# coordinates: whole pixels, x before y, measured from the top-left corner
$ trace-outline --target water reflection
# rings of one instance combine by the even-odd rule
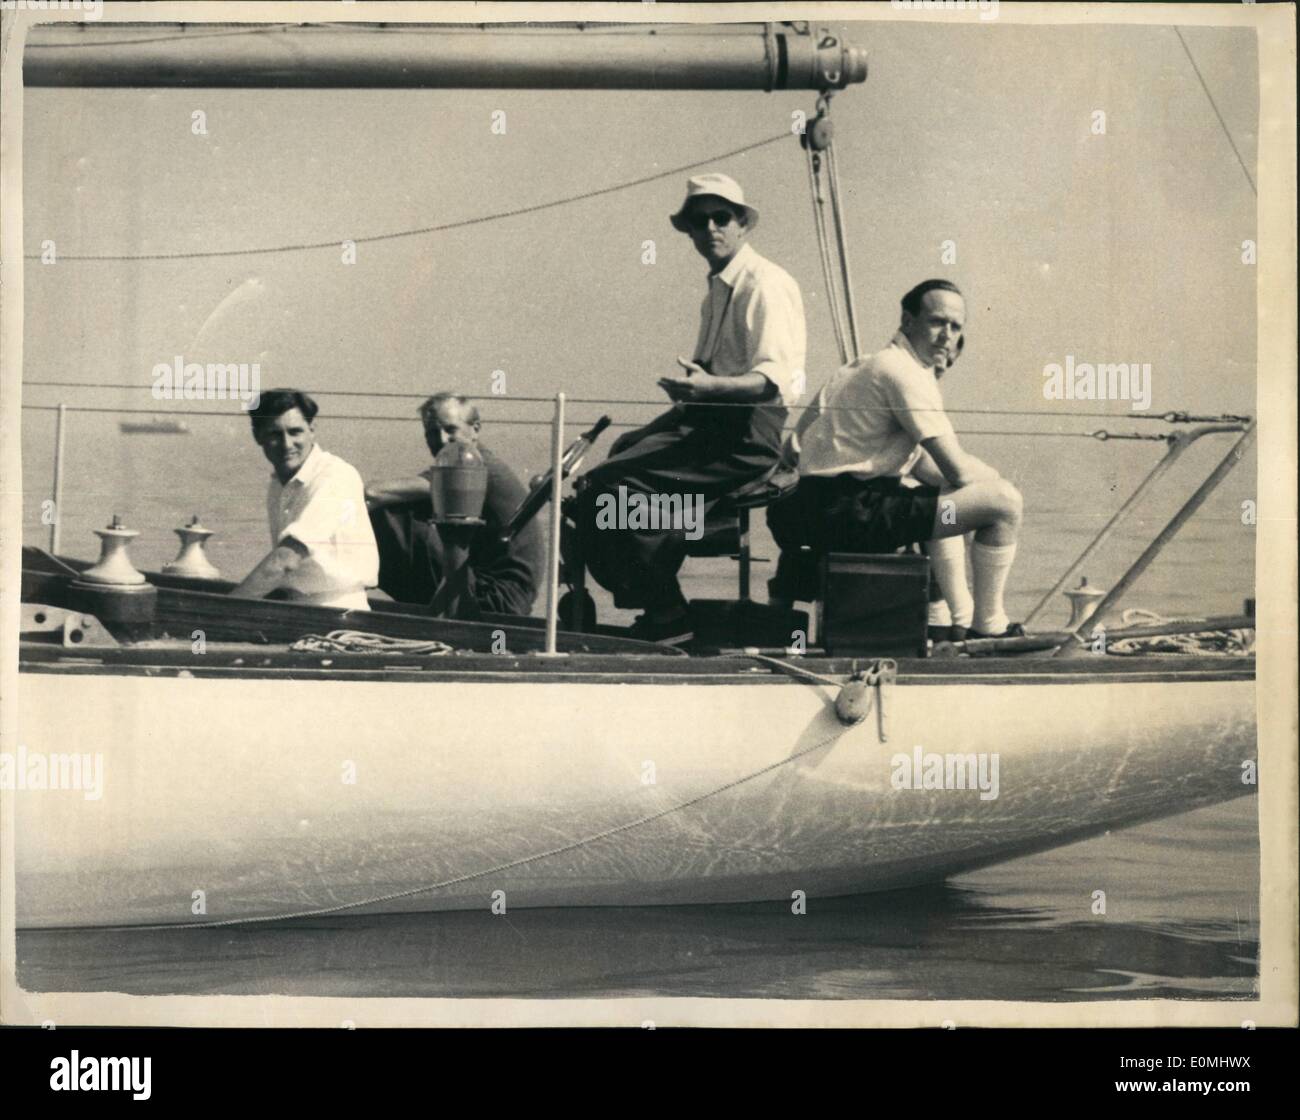
[[[1257,944],[1224,921],[1165,927],[1119,921],[1061,921],[1048,910],[998,904],[974,888],[946,885],[928,889],[810,901],[806,915],[794,915],[788,903],[690,907],[514,911],[500,917],[485,911],[304,920],[242,930],[25,932],[19,935],[19,978],[24,988],[43,990],[110,990],[136,994],[207,993],[333,996],[597,997],[650,995],[838,999],[912,999],[1249,998],[1255,993]]]

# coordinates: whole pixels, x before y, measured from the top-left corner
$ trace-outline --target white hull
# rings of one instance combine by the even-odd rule
[[[103,754],[104,785],[98,801],[77,790],[14,791],[19,927],[181,923],[297,914],[474,875],[468,881],[348,912],[487,908],[501,890],[509,907],[718,903],[857,893],[926,882],[1140,820],[1164,816],[1254,791],[1242,782],[1242,761],[1255,757],[1255,683],[1244,679],[1044,677],[982,683],[976,677],[903,679],[886,692],[889,741],[882,744],[875,712],[855,727],[842,728],[829,707],[833,690],[785,680],[529,680],[508,686],[490,680],[235,679],[29,672],[20,675],[20,740],[29,752]],[[998,754],[998,797],[984,800],[976,790],[895,789],[892,757],[926,751]],[[826,746],[697,804],[590,843],[489,876],[476,873],[572,843],[699,796],[829,738]],[[207,912],[194,913],[198,890]]]

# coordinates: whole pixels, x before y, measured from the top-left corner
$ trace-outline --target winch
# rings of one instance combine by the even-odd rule
[[[128,552],[129,542],[140,534],[136,531],[125,528],[119,515],[115,514],[109,527],[95,531],[101,542],[101,554],[98,562],[81,573],[70,585],[75,609],[94,616],[104,622],[147,623],[154,617],[157,591],[132,564]]]
[[[177,557],[162,568],[165,574],[204,579],[218,579],[221,573],[209,560],[204,549],[205,542],[215,533],[201,525],[199,518],[195,513],[188,525],[173,529],[182,542]]]

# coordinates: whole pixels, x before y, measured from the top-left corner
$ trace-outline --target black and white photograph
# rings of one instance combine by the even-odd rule
[[[1087,5],[911,0],[859,5],[3,2],[3,662],[0,721],[6,948],[5,1023],[200,1026],[1296,1026],[1295,8],[1268,4]]]

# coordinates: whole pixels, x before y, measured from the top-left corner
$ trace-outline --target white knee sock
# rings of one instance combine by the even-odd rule
[[[928,604],[927,626],[946,627],[951,625],[952,619],[949,607],[945,600],[939,599]]]
[[[1004,588],[1016,554],[1016,545],[995,546],[983,544],[977,540],[973,543],[971,551],[974,585],[975,612],[972,627],[981,633],[1000,634],[1010,625],[1003,604]]]
[[[965,627],[970,627],[975,606],[967,583],[964,536],[955,536],[928,541],[926,546],[934,576],[950,613],[950,623]],[[949,622],[935,622],[931,620],[931,625],[945,625]]]

